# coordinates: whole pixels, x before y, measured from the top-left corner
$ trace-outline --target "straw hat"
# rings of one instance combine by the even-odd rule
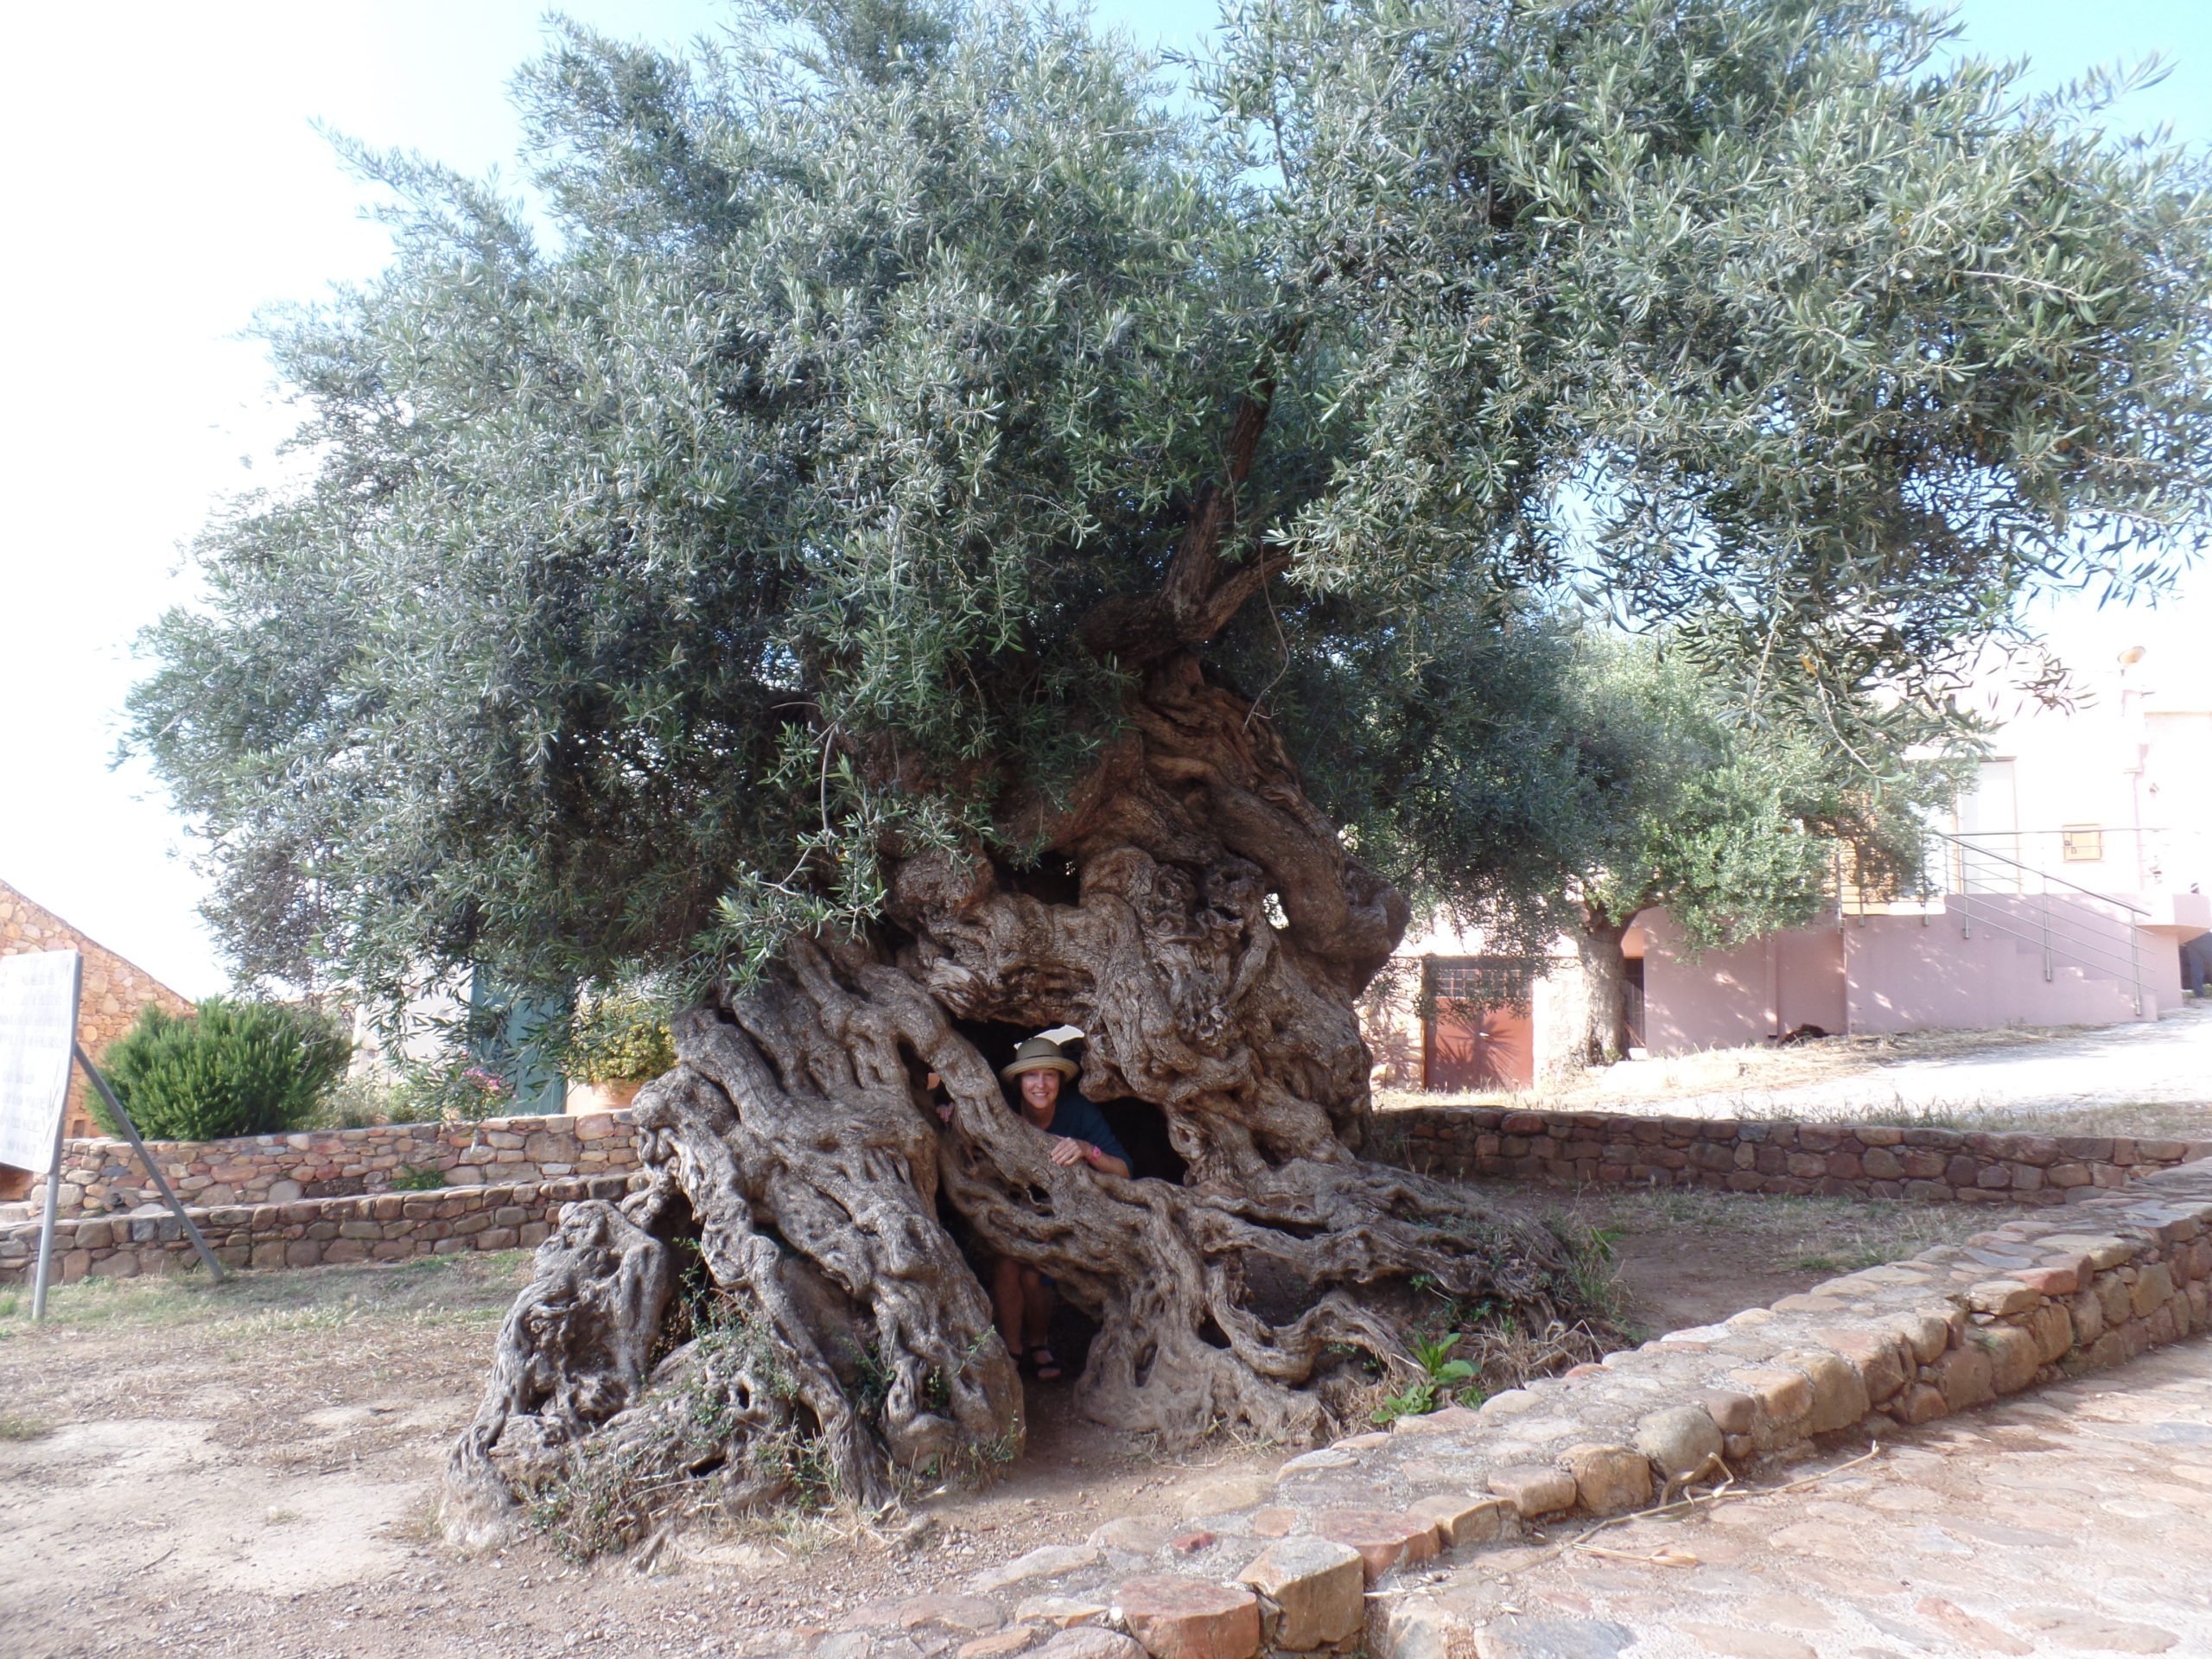
[[[1071,1080],[1077,1076],[1079,1067],[1065,1055],[1058,1043],[1041,1036],[1027,1039],[1020,1045],[1012,1061],[1001,1071],[1002,1079],[1011,1081],[1027,1072],[1052,1069]]]

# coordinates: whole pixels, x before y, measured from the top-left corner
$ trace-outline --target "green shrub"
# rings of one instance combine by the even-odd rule
[[[305,1126],[341,1077],[351,1058],[352,1044],[334,1020],[314,1011],[276,1004],[212,998],[200,1003],[192,1015],[177,1018],[149,1004],[130,1033],[108,1049],[102,1068],[142,1135],[150,1140],[200,1141],[284,1131]],[[111,1134],[121,1131],[95,1096],[95,1109]]]
[[[313,1116],[302,1128],[332,1129],[355,1129],[391,1122],[393,1088],[388,1080],[372,1075],[343,1077],[319,1102]]]
[[[436,1063],[410,1065],[389,1096],[389,1121],[395,1123],[473,1122],[512,1114],[515,1103],[512,1086],[491,1070],[463,1059],[449,1058]]]
[[[390,1180],[391,1191],[425,1191],[442,1189],[448,1183],[444,1173],[437,1168],[402,1165],[395,1170]]]
[[[569,1075],[593,1084],[648,1081],[673,1068],[677,1060],[669,1028],[659,1004],[634,993],[620,992],[595,997],[576,1016],[563,1065]]]

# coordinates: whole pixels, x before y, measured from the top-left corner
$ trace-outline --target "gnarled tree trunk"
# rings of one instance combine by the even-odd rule
[[[1311,804],[1263,713],[1206,674],[1195,653],[1274,568],[1217,557],[1266,407],[1264,390],[1240,412],[1229,446],[1230,489],[1205,492],[1159,595],[1103,607],[1084,632],[1086,648],[1141,671],[1129,727],[1065,808],[1017,812],[1008,842],[1041,845],[1048,878],[936,854],[896,866],[886,925],[865,943],[793,942],[765,984],[677,1022],[677,1066],[636,1099],[650,1185],[619,1205],[574,1205],[505,1325],[485,1403],[451,1459],[449,1531],[493,1534],[521,1500],[597,1520],[605,1542],[671,1506],[741,1508],[810,1486],[877,1505],[910,1480],[968,1477],[1019,1453],[1024,1432],[1020,1386],[976,1275],[939,1216],[954,1211],[981,1250],[1037,1266],[1098,1326],[1077,1393],[1089,1416],[1179,1446],[1229,1426],[1298,1444],[1332,1429],[1332,1382],[1347,1352],[1394,1360],[1404,1353],[1388,1291],[1421,1274],[1439,1291],[1511,1311],[1535,1331],[1576,1313],[1571,1260],[1549,1231],[1491,1212],[1464,1190],[1361,1160],[1370,1068],[1353,1003],[1402,938],[1408,908]],[[1058,1166],[956,1020],[1084,1029],[1083,1090],[1156,1106],[1187,1172],[1179,1184]],[[942,1127],[920,1090],[934,1071],[955,1106]]]
[[[1406,925],[1402,897],[1346,853],[1305,797],[1263,719],[1180,656],[1150,673],[1135,723],[1061,823],[1050,849],[1078,878],[1073,902],[1037,897],[990,863],[931,855],[899,867],[883,937],[865,944],[797,941],[764,985],[677,1021],[678,1067],[640,1092],[634,1107],[652,1184],[621,1205],[574,1205],[504,1328],[487,1399],[452,1460],[461,1531],[495,1525],[519,1496],[600,1503],[597,1481],[742,1508],[814,1482],[866,1504],[892,1497],[901,1478],[957,1478],[1015,1454],[1024,1433],[1020,1386],[976,1276],[938,1217],[946,1204],[987,1250],[1039,1266],[1099,1326],[1077,1393],[1092,1418],[1179,1446],[1224,1426],[1301,1444],[1332,1427],[1325,1390],[1313,1386],[1332,1344],[1390,1358],[1402,1351],[1376,1287],[1426,1274],[1442,1291],[1512,1308],[1535,1329],[1575,1312],[1566,1250],[1547,1232],[1492,1213],[1463,1190],[1359,1160],[1369,1065],[1352,1004]],[[1048,1137],[1020,1119],[955,1019],[1084,1029],[1083,1089],[1095,1099],[1135,1096],[1159,1108],[1188,1173],[1181,1185],[1053,1165]],[[675,1306],[692,1237],[722,1314],[652,1366]],[[941,1127],[918,1085],[934,1070],[956,1108]]]

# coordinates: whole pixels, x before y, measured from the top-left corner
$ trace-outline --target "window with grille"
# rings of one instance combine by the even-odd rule
[[[1527,1009],[1537,979],[1548,965],[1540,958],[1498,956],[1455,958],[1431,957],[1427,963],[1427,994],[1431,1003],[1440,1001],[1472,1007]]]

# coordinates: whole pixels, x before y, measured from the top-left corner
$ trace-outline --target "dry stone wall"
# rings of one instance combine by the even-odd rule
[[[275,1204],[385,1192],[407,1171],[435,1171],[448,1185],[505,1185],[626,1173],[639,1167],[634,1130],[626,1110],[576,1116],[494,1118],[471,1123],[394,1124],[346,1130],[320,1130],[198,1142],[149,1141],[147,1148],[187,1206]],[[105,1214],[161,1202],[159,1195],[127,1141],[103,1137],[65,1143],[59,1215]],[[33,1214],[43,1201],[43,1172],[35,1178],[27,1200]]]
[[[630,1176],[605,1176],[274,1204],[188,1206],[188,1212],[226,1267],[258,1268],[397,1261],[415,1256],[535,1246],[547,1236],[567,1202],[585,1198],[619,1198],[628,1190]],[[59,1282],[196,1270],[197,1258],[175,1216],[166,1211],[111,1217],[83,1216],[57,1222],[54,1257]],[[0,1285],[29,1284],[34,1277],[40,1224],[26,1220],[0,1227]]]
[[[1508,1177],[1580,1185],[1696,1186],[1740,1192],[2037,1205],[2057,1205],[2120,1188],[2133,1179],[2212,1156],[2212,1141],[1974,1132],[1869,1124],[1840,1125],[1429,1106],[1377,1113],[1370,1154],[1416,1171],[1449,1179]]]

